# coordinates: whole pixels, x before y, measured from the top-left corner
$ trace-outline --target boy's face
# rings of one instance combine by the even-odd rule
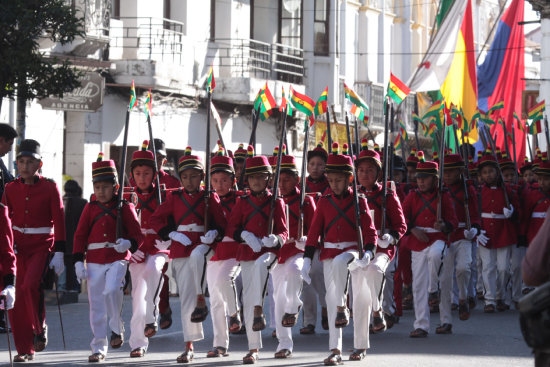
[[[231,174],[224,172],[216,172],[211,175],[211,183],[212,187],[216,192],[220,196],[224,196],[228,194],[232,187],[234,183],[235,179]]]
[[[307,168],[308,173],[312,179],[316,180],[321,178],[324,175],[326,163],[321,157],[315,156],[308,161]]]
[[[148,190],[152,185],[155,176],[153,168],[149,166],[145,165],[141,165],[136,167],[132,170],[132,174],[137,187],[141,190],[144,191]]]
[[[458,182],[460,178],[460,176],[461,170],[457,168],[452,168],[454,169],[444,169],[443,178],[445,185],[449,186],[454,184]]]
[[[371,188],[376,182],[379,176],[380,171],[379,167],[370,161],[363,161],[358,164],[356,169],[357,177],[359,184],[367,188]]]
[[[494,166],[490,165],[489,165],[482,167],[480,174],[482,181],[483,182],[488,185],[495,185],[497,182],[497,170]]]
[[[112,199],[114,195],[114,185],[112,181],[101,181],[93,183],[94,194],[95,194],[97,200],[101,203],[107,203],[112,200]]]
[[[526,183],[531,183],[535,181],[535,176],[532,170],[525,170],[523,174],[523,178]]]
[[[416,168],[411,166],[407,166],[407,181],[410,183],[415,183],[416,181],[416,175],[415,177],[416,172]]]
[[[38,171],[41,166],[41,161],[33,157],[26,156],[22,156],[17,159],[17,166],[18,172],[23,180],[27,180],[32,178]]]
[[[426,177],[417,177],[416,180],[418,187],[419,191],[423,193],[432,191],[435,188],[436,184],[437,177],[435,176],[428,176]]]
[[[331,189],[335,195],[342,195],[347,189],[351,180],[352,176],[347,174],[341,173],[332,172],[327,174],[327,180]]]
[[[162,167],[166,162],[166,157],[163,155],[159,153],[156,154],[157,164],[157,168],[159,171],[163,168]]]
[[[235,175],[238,180],[240,178],[242,174],[244,169],[245,162],[244,160],[242,161],[235,161],[234,163]]]
[[[405,173],[403,171],[399,170],[393,170],[393,176],[396,183],[400,183],[404,182],[405,177]]]
[[[514,169],[511,169],[509,168],[502,171],[503,178],[505,183],[511,183],[515,181],[515,174]]]
[[[546,192],[550,192],[550,176],[543,175],[539,175],[538,178],[538,182],[540,187],[542,191]]]
[[[292,194],[294,191],[299,182],[299,178],[297,174],[293,174],[286,172],[282,172],[280,173],[279,182],[279,186],[280,194],[284,196]]]
[[[190,168],[185,170],[180,173],[180,179],[182,183],[182,187],[188,192],[193,193],[199,190],[200,186],[202,180],[204,175],[202,171],[194,168]]]
[[[4,156],[6,154],[10,151],[11,151],[14,139],[9,139],[0,136],[0,157]]]
[[[255,173],[257,174],[248,175],[247,178],[248,184],[251,191],[255,193],[259,193],[263,192],[266,188],[269,180],[270,174],[264,173]]]

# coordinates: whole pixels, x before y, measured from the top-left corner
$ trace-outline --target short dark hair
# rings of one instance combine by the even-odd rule
[[[15,129],[8,124],[4,123],[0,123],[0,137],[2,137],[8,140],[10,140],[15,139],[18,135]]]

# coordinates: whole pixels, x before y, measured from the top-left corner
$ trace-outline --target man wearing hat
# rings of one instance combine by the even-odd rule
[[[534,173],[533,168],[533,163],[529,161],[528,157],[526,155],[524,163],[519,170],[524,183],[527,187],[531,187],[532,183],[536,182]]]
[[[2,159],[1,158],[11,151],[14,140],[17,136],[17,133],[15,129],[9,125],[4,123],[0,123],[0,198],[2,197],[4,190],[5,185],[14,180],[14,178],[6,167]]]
[[[10,318],[13,329],[15,343],[18,353],[14,360],[24,361],[34,359],[34,351],[41,351],[47,346],[47,327],[45,321],[45,313],[42,282],[49,261],[50,266],[59,275],[64,269],[65,229],[63,203],[59,189],[55,182],[42,176],[38,173],[42,165],[39,142],[31,139],[21,141],[17,155],[17,164],[20,177],[6,185],[2,201],[8,208],[14,234],[17,254],[17,272],[16,295],[18,302],[10,313]],[[53,251],[53,259],[49,260]]]
[[[82,214],[75,234],[73,246],[73,257],[75,264],[75,271],[78,281],[87,280],[89,305],[90,309],[90,323],[93,335],[91,345],[92,353],[88,358],[88,362],[101,362],[105,359],[108,350],[107,325],[111,331],[110,346],[114,349],[120,348],[124,342],[124,326],[122,318],[123,288],[129,260],[142,244],[144,239],[133,203],[123,201],[120,213],[118,209],[117,193],[119,189],[115,164],[113,160],[103,160],[103,153],[100,153],[96,162],[92,162],[92,178],[94,193],[90,202],[86,205]],[[117,218],[120,214],[123,229],[120,234],[117,228]]]
[[[244,190],[245,187],[242,175],[244,174],[245,168],[245,163],[247,155],[247,151],[244,147],[244,144],[240,143],[237,149],[234,153],[234,157],[233,162],[236,179],[239,184],[243,183],[243,187],[239,187],[239,190]]]
[[[438,163],[431,161],[426,162],[422,150],[418,154],[419,160],[416,173],[418,188],[410,192],[403,204],[403,210],[407,223],[408,232],[412,234],[407,241],[407,245],[412,251],[413,295],[415,316],[414,329],[409,336],[413,338],[420,338],[428,336],[430,310],[428,300],[428,294],[437,292],[438,284],[430,281],[430,279],[439,279],[442,264],[447,249],[446,238],[458,225],[451,196],[446,192],[439,191],[438,184]],[[441,200],[441,212],[439,217],[437,212],[438,200]]]
[[[495,310],[504,311],[510,307],[506,303],[507,284],[510,278],[510,259],[512,247],[517,244],[518,238],[517,228],[519,224],[518,219],[519,201],[515,192],[500,179],[497,162],[494,155],[491,151],[487,151],[478,163],[478,169],[483,183],[481,190],[481,233],[477,236],[478,250],[478,255],[481,259],[483,283],[485,290],[485,303],[484,312],[492,314]],[[504,190],[506,190],[509,203],[506,204]]]
[[[307,279],[310,268],[310,264],[316,248],[320,248],[320,259],[323,264],[325,282],[329,329],[329,348],[332,352],[324,361],[324,365],[337,365],[342,363],[342,328],[349,324],[350,313],[347,307],[348,280],[351,272],[354,297],[354,308],[365,308],[370,315],[371,303],[371,297],[369,288],[360,274],[354,275],[366,267],[374,256],[373,252],[377,239],[374,223],[371,217],[367,201],[362,194],[359,198],[360,221],[363,238],[363,245],[364,257],[359,261],[359,255],[357,239],[356,217],[353,192],[351,187],[354,171],[351,157],[346,154],[339,154],[339,143],[333,143],[332,152],[328,157],[326,171],[331,193],[320,198],[312,223],[309,229],[304,256],[303,276]],[[368,339],[366,340],[356,340],[355,345],[360,344],[362,349],[368,348]],[[350,359],[362,359],[361,351],[356,350]],[[362,327],[368,328],[368,320],[361,320]],[[324,236],[324,242],[319,241],[320,236]],[[345,152],[348,144],[344,144]],[[353,356],[361,353],[359,357]]]
[[[452,334],[452,320],[451,307],[453,288],[453,278],[456,273],[456,280],[459,304],[458,308],[460,321],[469,319],[470,313],[468,295],[468,289],[470,281],[472,260],[472,242],[481,229],[477,205],[477,197],[474,186],[467,184],[469,202],[465,203],[464,183],[462,178],[464,162],[459,154],[447,154],[444,158],[444,164],[443,181],[453,201],[456,215],[459,222],[457,228],[450,234],[450,245],[443,263],[440,286],[441,290],[440,304],[439,305],[441,324],[435,331],[439,334]],[[466,228],[467,214],[471,224],[470,228]],[[467,203],[468,213],[465,212]],[[437,279],[430,280],[437,281]]]
[[[243,284],[243,307],[249,351],[243,359],[243,364],[254,364],[258,359],[258,351],[262,347],[261,332],[266,326],[263,305],[269,274],[277,264],[278,251],[286,242],[288,235],[284,205],[282,199],[276,199],[273,214],[273,233],[268,233],[271,203],[274,195],[266,189],[272,172],[270,164],[266,156],[254,156],[253,146],[249,146],[244,173],[250,189],[250,194],[241,196],[237,201],[231,213],[228,225],[227,235],[240,243],[237,258],[241,265]]]
[[[215,243],[223,238],[226,221],[219,197],[216,193],[210,193],[207,207],[205,198],[206,192],[201,187],[201,182],[204,177],[204,167],[199,156],[192,154],[191,147],[187,147],[184,155],[179,159],[178,169],[182,185],[180,189],[173,191],[155,211],[150,220],[151,227],[156,231],[163,241],[172,240],[169,256],[172,260],[172,269],[177,284],[180,297],[181,315],[184,340],[186,344],[185,351],[177,357],[177,363],[188,363],[194,358],[193,341],[202,340],[204,336],[202,325],[208,314],[205,297],[206,285],[206,269],[208,261],[212,256]],[[175,219],[175,225],[169,221],[170,216]],[[205,227],[205,218],[210,219]]]

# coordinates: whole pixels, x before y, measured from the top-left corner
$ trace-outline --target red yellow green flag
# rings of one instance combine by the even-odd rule
[[[260,113],[259,116],[262,121],[264,121],[271,116],[273,108],[277,107],[276,102],[270,91],[266,82],[265,86],[259,91],[256,97],[254,105],[254,109]]]
[[[351,103],[363,108],[366,110],[370,110],[367,104],[363,101],[359,95],[344,83],[344,86],[345,98],[349,100]]]
[[[212,92],[214,89],[216,85],[215,82],[215,80],[213,72],[213,66],[211,66],[209,72],[209,74],[207,80],[207,92]]]
[[[314,112],[315,116],[319,116],[322,115],[327,112],[328,108],[327,104],[328,102],[328,86],[327,86],[322,93],[317,102],[315,106]]]
[[[290,90],[290,96],[291,96],[290,100],[293,106],[299,111],[303,113],[308,117],[312,117],[314,111],[315,103],[311,98],[304,94],[295,91],[291,85]]]
[[[540,119],[538,120],[533,121],[529,127],[529,134],[535,135],[541,132],[542,131],[541,126],[541,121]]]
[[[152,101],[151,90],[150,88],[146,98],[144,109],[144,111],[148,119],[149,117],[149,120],[152,116]]]
[[[129,111],[131,111],[137,104],[137,98],[134,84],[134,80],[132,80],[131,91],[131,93],[129,105]]]
[[[390,78],[387,90],[387,95],[395,101],[395,103],[399,105],[406,97],[410,93],[410,89],[400,80],[396,77],[390,72]]]
[[[545,101],[543,100],[531,108],[529,109],[528,116],[529,119],[535,119],[539,114],[542,115],[545,110]]]

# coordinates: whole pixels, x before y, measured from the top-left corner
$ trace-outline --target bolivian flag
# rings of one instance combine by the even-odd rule
[[[295,91],[291,85],[290,90],[290,100],[293,106],[299,111],[310,117],[312,116],[314,111],[315,103],[311,98],[304,94]]]
[[[366,110],[370,110],[367,104],[355,93],[355,91],[349,87],[344,83],[344,87],[345,97],[347,99],[353,104],[363,108]]]
[[[528,115],[529,119],[535,119],[539,114],[542,115],[545,110],[545,102],[544,100],[533,106],[530,110],[529,108]]]
[[[131,96],[129,104],[129,111],[131,111],[137,104],[137,100],[135,88],[133,79],[132,81],[131,90]]]
[[[328,105],[328,86],[327,86],[322,93],[317,102],[315,106],[314,112],[315,116],[319,116],[322,115],[327,112],[328,108],[327,103]]]
[[[387,91],[387,95],[394,100],[395,103],[399,105],[406,97],[410,93],[410,89],[400,80],[391,73],[390,74],[390,78]]]

